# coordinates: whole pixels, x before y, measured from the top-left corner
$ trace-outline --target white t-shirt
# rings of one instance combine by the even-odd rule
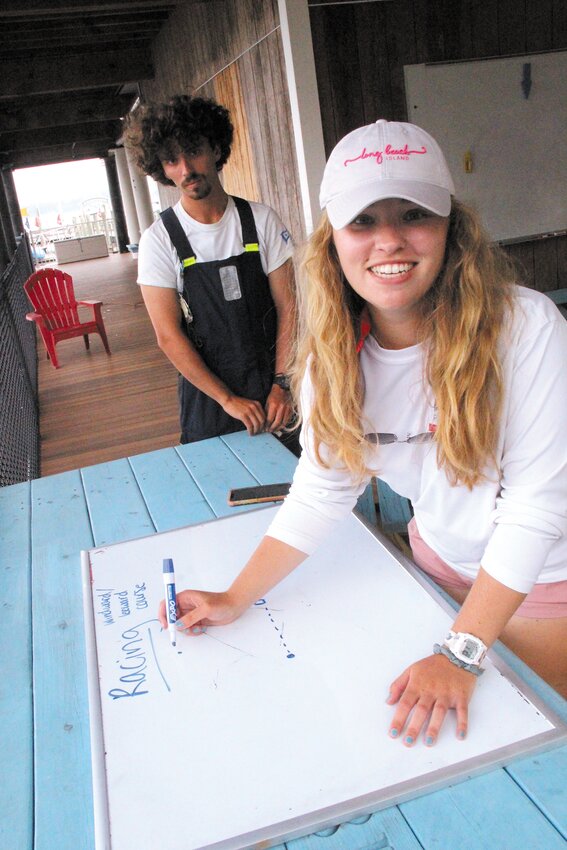
[[[535,584],[567,580],[567,323],[550,299],[540,293],[517,286],[513,316],[499,343],[504,379],[504,401],[497,453],[500,472],[469,490],[464,486],[451,487],[444,472],[437,467],[435,443],[394,443],[370,449],[370,464],[397,493],[411,499],[419,532],[427,544],[453,569],[472,580],[481,566],[498,581],[524,594]],[[400,351],[384,350],[369,336],[360,354],[365,386],[364,416],[367,421],[366,432],[392,433],[403,439],[426,431],[436,421],[432,392],[424,387],[422,346],[416,346]],[[306,418],[301,440],[305,448],[295,474],[292,489],[267,533],[307,553],[313,552],[335,524],[352,509],[366,482],[356,488],[345,470],[322,468],[314,458],[309,420],[311,385],[306,375],[302,403]]]
[[[243,253],[242,230],[239,215],[233,200],[229,197],[226,209],[221,219],[214,224],[203,224],[190,217],[183,208],[180,201],[173,208],[195,252],[198,263],[220,260]],[[182,270],[180,260],[162,221],[158,219],[142,235],[139,246],[138,259],[138,284],[168,288],[182,289]],[[250,202],[258,234],[261,263],[266,275],[277,269],[293,255],[293,246],[288,232],[273,209],[263,204]]]

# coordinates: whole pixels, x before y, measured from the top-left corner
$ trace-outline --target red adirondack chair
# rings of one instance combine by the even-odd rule
[[[100,334],[106,353],[111,354],[101,312],[102,301],[76,301],[72,278],[69,274],[53,268],[45,268],[32,274],[23,286],[35,310],[26,315],[26,319],[36,322],[46,348],[48,357],[55,368],[59,368],[59,364],[54,346],[61,340],[79,336],[84,336],[85,347],[89,349],[89,334],[96,333]],[[90,307],[93,317],[91,321],[80,321],[78,306]]]

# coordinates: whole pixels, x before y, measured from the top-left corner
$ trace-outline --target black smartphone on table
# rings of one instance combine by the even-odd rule
[[[267,502],[275,502],[282,501],[289,492],[291,484],[289,481],[285,483],[279,483],[230,489],[228,496],[228,504],[234,506]]]

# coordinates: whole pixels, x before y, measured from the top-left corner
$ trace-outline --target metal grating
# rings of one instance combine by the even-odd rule
[[[0,487],[36,478],[40,473],[39,415],[37,395],[37,361],[35,329],[32,323],[26,321],[25,314],[31,309],[22,286],[33,270],[27,243],[24,238],[20,243],[13,258],[0,279]]]

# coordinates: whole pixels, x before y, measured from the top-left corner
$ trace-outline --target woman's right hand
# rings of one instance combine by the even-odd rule
[[[184,590],[176,594],[177,627],[182,633],[199,635],[204,631],[206,626],[227,624],[237,619],[243,612],[247,606],[238,605],[228,591],[218,593],[194,590]],[[158,615],[162,628],[167,629],[165,600],[162,600],[159,607]]]
[[[262,540],[244,568],[227,591],[219,593],[196,590],[184,590],[176,594],[176,609],[179,630],[188,634],[200,634],[209,625],[223,625],[234,621],[259,599],[264,597],[268,591],[297,567],[306,558],[306,554],[277,539],[265,536]],[[159,620],[163,628],[167,629],[165,601],[161,601],[158,612]]]

